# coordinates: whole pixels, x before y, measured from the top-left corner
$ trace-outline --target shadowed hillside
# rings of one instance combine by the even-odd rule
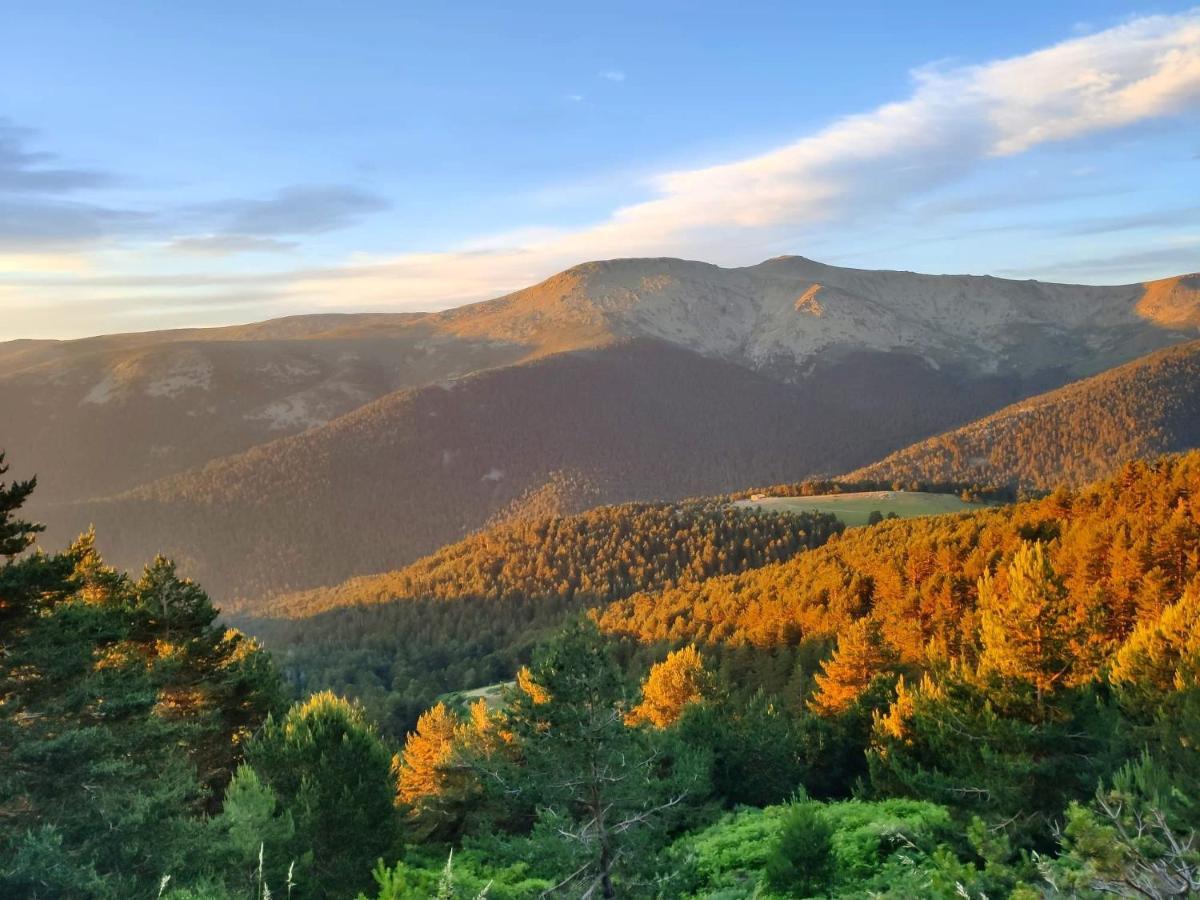
[[[981,381],[970,395],[959,391],[960,378],[897,355],[859,355],[813,373],[802,389],[653,340],[551,357],[458,380],[452,384],[393,394],[318,429],[287,438],[114,498],[63,506],[50,519],[64,524],[59,535],[97,523],[109,557],[132,565],[160,550],[171,554],[222,599],[335,583],[351,576],[393,569],[485,525],[495,514],[508,514],[544,485],[554,492],[568,470],[595,488],[578,496],[588,505],[640,499],[665,500],[716,494],[747,483],[777,482],[873,457],[953,421],[963,421],[1028,390],[1013,378]],[[572,512],[569,499],[558,510]]]
[[[600,606],[636,591],[697,582],[717,574],[741,572],[782,560],[819,545],[842,527],[830,516],[745,513],[712,503],[690,503],[677,506],[634,504],[600,508],[575,516],[538,518],[489,529],[439,551],[401,570],[352,580],[336,587],[280,597],[272,603],[246,609],[235,619],[275,650],[291,683],[310,691],[327,688],[365,698],[398,735],[415,725],[416,715],[440,694],[511,678],[532,645],[573,611]]]
[[[439,313],[305,316],[246,326],[113,336],[68,342],[32,341],[0,346],[0,413],[13,455],[33,463],[44,487],[32,513],[57,524],[59,538],[96,522],[115,562],[133,566],[166,549],[222,600],[311,587],[399,567],[490,522],[630,500],[670,500],[845,471],[1029,396],[1196,334],[1195,278],[1108,287],[848,269],[793,256],[735,270],[675,259],[632,259],[585,263],[512,295]]]
[[[45,488],[37,503],[110,495],[327,422],[395,390],[425,385],[526,357],[530,351],[522,346],[444,336],[415,321],[419,316],[303,316],[255,326],[116,336],[69,342],[16,342],[18,346],[0,344],[0,420],[10,452],[36,464]]]
[[[105,336],[72,341],[16,341],[0,344],[0,417],[10,454],[36,463],[45,488],[34,503],[108,496],[322,424],[397,390],[416,388],[552,353],[600,347],[619,339],[654,338],[791,383],[803,383],[815,367],[862,353],[901,355],[930,369],[949,368],[967,379],[1010,377],[1048,386],[1103,370],[1198,333],[1200,303],[1196,275],[1113,287],[1066,285],[960,275],[846,269],[799,257],[779,257],[754,266],[730,269],[679,259],[624,259],[582,264],[508,296],[437,313],[297,316],[250,325]]]

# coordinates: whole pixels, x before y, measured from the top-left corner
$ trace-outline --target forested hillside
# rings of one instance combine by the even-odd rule
[[[969,393],[961,390],[961,373],[931,369],[917,357],[853,354],[830,367],[818,366],[800,387],[658,341],[641,340],[547,358],[381,399],[318,429],[274,442],[120,496],[53,509],[59,540],[95,522],[107,556],[130,566],[159,551],[175,556],[184,572],[203,581],[221,602],[337,583],[350,577],[394,570],[463,537],[542,492],[556,493],[572,481],[593,486],[590,491],[560,495],[556,504],[562,512],[582,511],[570,505],[702,497],[757,483],[776,483],[854,463],[865,463],[924,434],[964,421],[1029,392],[1031,385],[1014,376],[980,379]]]
[[[790,558],[800,549],[818,545],[839,528],[831,517],[759,515],[731,510],[719,502],[694,501],[680,504],[628,504],[602,507],[575,515],[527,518],[481,531],[399,570],[350,580],[338,586],[273,597],[264,603],[231,607],[231,611],[294,619],[349,606],[415,599],[496,601],[555,596],[588,604],[613,596],[700,580],[715,574],[741,571]]]
[[[512,896],[563,877],[583,894],[588,884],[612,882],[635,895],[759,897],[1188,897],[1200,888],[1200,855],[1193,840],[1200,769],[1194,738],[1200,725],[1200,505],[1200,454],[1127,465],[1112,481],[1003,509],[881,525],[849,532],[788,562],[616,602],[597,619],[603,631],[620,639],[620,658],[653,662],[638,697],[623,693],[598,636],[571,630],[541,654],[498,714],[478,706],[465,721],[440,704],[424,716],[401,756],[399,784],[409,827],[426,842],[455,838],[465,851],[442,876],[475,891],[489,879]],[[409,858],[386,873],[403,885],[436,884],[437,855]],[[511,808],[501,800],[504,790],[544,802],[527,825],[504,820],[502,840],[488,834]],[[571,744],[597,703],[625,715],[625,729],[592,731],[593,743]],[[658,739],[664,767],[641,779],[641,802],[625,793],[632,774],[652,753],[649,735]],[[708,819],[691,804],[704,795],[763,808]],[[618,821],[610,830],[592,817],[585,790],[593,790]],[[488,742],[489,728],[511,728],[520,750]],[[511,864],[565,854],[565,865]],[[550,746],[559,754],[560,772],[542,768]],[[781,655],[796,667],[779,679]],[[817,664],[829,639],[834,651]]]
[[[842,528],[832,516],[756,514],[733,510],[716,503],[693,503],[679,506],[638,504],[604,507],[580,515],[525,520],[483,531],[400,570],[350,581],[338,587],[279,597],[262,606],[248,607],[234,620],[267,642],[281,661],[286,678],[302,690],[333,689],[362,698],[387,729],[398,735],[415,725],[416,717],[439,694],[511,679],[534,645],[570,612],[600,606],[631,593],[699,582],[716,575],[742,572],[782,560],[819,545]]]
[[[885,522],[872,528],[852,530],[816,551],[754,571],[654,593],[639,594],[611,605],[599,618],[603,629],[645,640],[698,640],[705,643],[744,643],[761,647],[796,643],[807,638],[832,636],[864,617],[878,623],[881,636],[907,664],[972,657],[978,627],[977,582],[1028,540],[1048,541],[1050,561],[1082,618],[1102,630],[1090,638],[1109,650],[1126,635],[1140,614],[1160,610],[1181,593],[1200,567],[1200,497],[1194,490],[1200,478],[1200,453],[1152,463],[1129,463],[1113,479],[1074,493],[1062,489],[1043,499],[962,515]]]
[[[970,483],[1015,489],[1049,490],[1060,484],[1081,485],[1109,475],[1125,462],[1200,446],[1200,341],[1156,353],[1104,373],[1010,406],[977,422],[921,442],[847,475],[845,479],[907,483],[915,481]]]
[[[18,516],[33,482],[0,483],[0,619],[5,641],[0,666],[0,892],[5,896],[221,900],[286,895],[301,900],[533,897],[548,890],[575,897],[884,898],[1187,896],[1200,889],[1197,799],[1200,795],[1200,453],[1127,464],[1112,480],[1003,508],[838,531],[830,519],[753,516],[716,507],[634,506],[512,524],[472,538],[369,590],[354,584],[336,599],[359,604],[283,625],[334,623],[323,636],[275,652],[298,702],[284,712],[280,675],[254,641],[214,626],[215,611],[202,590],[160,559],[135,580],[103,565],[89,535],[61,554],[24,554],[38,529]],[[459,682],[480,675],[453,668],[482,658],[471,636],[489,628],[496,647],[515,639],[498,655],[516,676],[494,707],[431,702],[401,742],[372,723],[370,711],[295,677],[324,653],[346,679],[374,678],[372,706],[413,696],[411,661]],[[562,623],[563,610],[606,600],[606,609]],[[379,591],[412,590],[410,599],[381,603]],[[348,640],[357,649],[341,658],[329,652]]]

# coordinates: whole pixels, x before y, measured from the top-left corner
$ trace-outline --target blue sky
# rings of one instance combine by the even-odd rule
[[[31,3],[0,0],[0,338],[45,337],[244,321],[318,309],[436,309],[505,292],[587,258],[677,254],[737,266],[788,252],[846,265],[1101,283],[1131,282],[1200,269],[1200,9],[1185,4],[1057,3],[442,3]]]

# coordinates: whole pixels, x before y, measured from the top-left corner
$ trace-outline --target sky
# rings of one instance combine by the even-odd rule
[[[734,267],[793,253],[837,265],[1092,283],[1129,283],[1200,270],[1200,7],[1185,3],[1047,2],[647,2],[283,2],[115,3],[0,0],[0,341],[244,322],[308,312],[440,309],[513,291],[587,259],[676,255]]]

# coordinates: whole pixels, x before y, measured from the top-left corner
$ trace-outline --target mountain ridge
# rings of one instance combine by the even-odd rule
[[[42,485],[33,512],[58,523],[59,538],[97,522],[115,562],[135,567],[161,549],[180,555],[184,571],[203,579],[218,597],[304,588],[395,567],[525,507],[576,512],[585,504],[677,499],[843,472],[1017,401],[1193,336],[1200,317],[1195,275],[1136,285],[1101,287],[843,268],[785,256],[741,269],[667,258],[584,262],[524,290],[476,304],[428,314],[320,314],[217,329],[109,336],[59,344],[0,345],[0,418],[11,459],[37,460]],[[245,529],[239,559],[256,546],[261,572],[274,572],[274,582],[227,558],[229,534]],[[355,501],[370,511],[366,526],[383,532],[355,540],[363,525],[340,508]],[[388,497],[403,499],[404,513],[386,506]]]

